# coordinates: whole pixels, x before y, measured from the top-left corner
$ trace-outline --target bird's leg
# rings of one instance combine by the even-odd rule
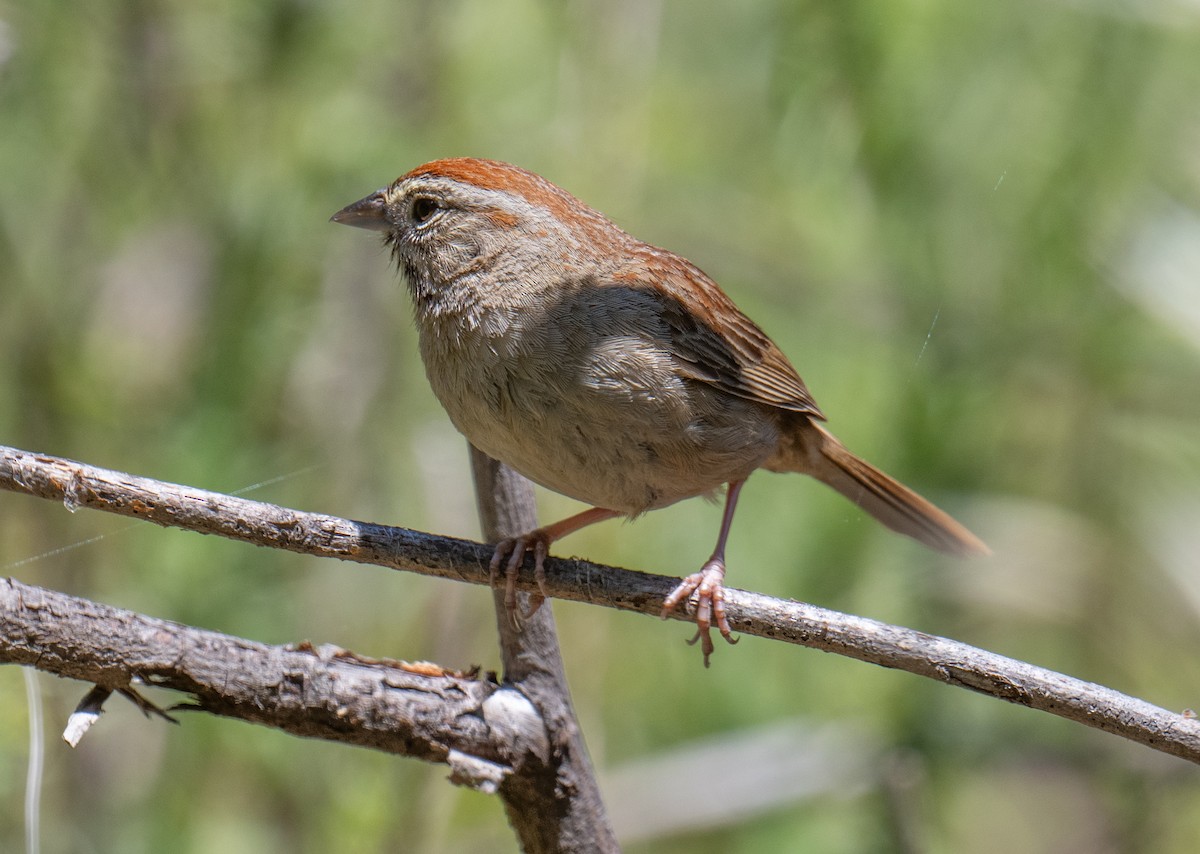
[[[491,585],[495,588],[501,563],[508,557],[505,569],[505,606],[513,625],[519,627],[521,617],[528,619],[539,609],[546,597],[544,564],[550,544],[586,526],[622,515],[619,511],[595,507],[572,516],[555,523],[515,537],[502,540],[496,546],[489,567]],[[529,610],[518,616],[516,594],[516,581],[526,554],[532,548],[534,554],[535,578],[540,592],[531,594]]]
[[[700,640],[705,667],[709,667],[709,658],[714,650],[710,627],[715,623],[721,635],[731,644],[738,642],[733,636],[726,616],[724,600],[725,548],[739,494],[745,479],[728,483],[724,512],[719,537],[713,554],[698,572],[686,577],[664,600],[662,615],[664,620],[679,603],[696,596],[696,614],[697,634],[688,642],[692,644]]]

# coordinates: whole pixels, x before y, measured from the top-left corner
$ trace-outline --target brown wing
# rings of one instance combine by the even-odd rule
[[[800,377],[782,352],[758,326],[741,312],[727,295],[698,268],[678,256],[657,257],[655,285],[665,307],[663,318],[669,327],[677,361],[683,376],[713,385],[733,395],[787,410],[806,414],[821,420],[825,418]],[[681,296],[668,292],[658,284],[668,272],[672,276],[685,275],[693,286]],[[702,321],[704,317],[721,318],[709,324]]]

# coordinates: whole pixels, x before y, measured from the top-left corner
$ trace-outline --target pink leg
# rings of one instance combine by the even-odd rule
[[[622,515],[618,511],[595,507],[555,523],[515,537],[503,540],[497,544],[489,566],[491,585],[495,586],[501,564],[507,555],[508,559],[505,569],[505,603],[508,614],[514,625],[519,626],[516,592],[516,582],[520,568],[528,551],[533,548],[535,568],[535,578],[540,592],[531,595],[529,610],[522,615],[526,619],[535,614],[546,598],[544,564],[550,544],[586,526]]]
[[[664,620],[678,604],[696,595],[696,616],[697,632],[689,644],[700,639],[705,667],[709,667],[709,658],[714,649],[710,631],[714,621],[722,636],[731,644],[738,642],[733,636],[725,613],[723,580],[725,573],[725,548],[740,490],[745,483],[745,479],[728,483],[724,512],[719,537],[713,554],[698,572],[688,576],[664,600],[662,615]]]

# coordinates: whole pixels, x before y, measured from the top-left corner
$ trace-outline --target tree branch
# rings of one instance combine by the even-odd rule
[[[527,762],[520,771],[507,777],[500,790],[509,819],[527,852],[616,852],[620,850],[610,824],[571,701],[552,612],[548,602],[527,618],[518,630],[506,608],[503,588],[493,590],[505,681],[528,698],[537,709],[546,728],[551,749],[545,766]],[[470,455],[484,538],[495,542],[535,529],[537,522],[532,484],[511,470],[471,446]],[[526,609],[529,594],[521,594],[518,608]]]
[[[253,543],[486,585],[491,548],[476,543],[290,509],[147,479],[0,446],[0,488],[61,501],[72,507],[84,506]],[[921,675],[1041,710],[1121,736],[1169,754],[1200,763],[1200,721],[1090,683],[943,638],[805,604],[728,589],[727,609],[731,623],[738,632],[794,643]],[[546,589],[554,597],[657,615],[662,601],[678,580],[577,560],[548,560]],[[533,579],[523,576],[519,585],[529,591]]]
[[[441,671],[435,666],[363,658],[334,646],[272,646],[151,617],[8,579],[0,579],[0,660],[90,682],[110,691],[130,691],[138,682],[185,692],[194,700],[183,707],[274,727],[299,736],[341,742],[451,765],[453,780],[494,792],[504,778],[546,751],[544,729],[537,711],[519,692],[468,676]]]

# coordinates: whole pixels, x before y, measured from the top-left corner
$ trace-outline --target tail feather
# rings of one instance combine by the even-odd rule
[[[799,471],[810,475],[833,488],[868,512],[884,525],[941,552],[963,556],[990,554],[990,550],[979,538],[945,512],[886,474],[855,455],[818,424],[806,419],[807,423],[793,434],[788,448],[767,466],[774,470]]]

